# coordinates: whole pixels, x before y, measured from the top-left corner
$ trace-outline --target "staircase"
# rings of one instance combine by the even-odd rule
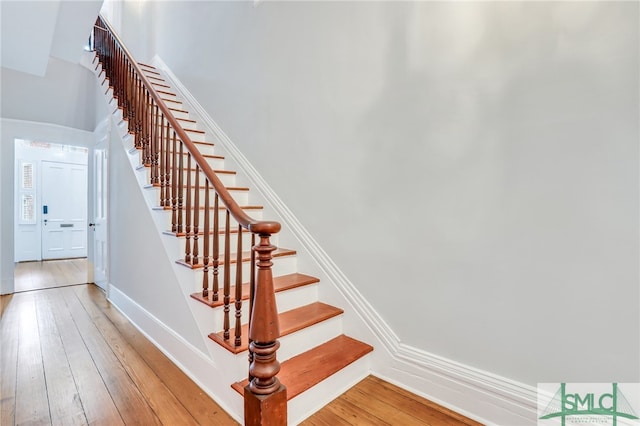
[[[250,187],[237,185],[237,173],[225,167],[224,153],[198,123],[198,117],[191,115],[162,71],[150,65],[133,64],[133,60],[106,22],[100,19],[96,24],[96,45],[95,72],[114,108],[114,114],[121,115],[130,157],[137,158],[136,173],[145,177],[141,190],[156,202],[152,212],[164,229],[160,230],[179,271],[179,285],[193,305],[194,316],[201,330],[206,330],[209,354],[216,364],[223,364],[236,374],[236,381],[227,384],[245,401],[244,424],[287,424],[286,408],[273,410],[267,398],[280,392],[278,381],[286,388],[286,401],[299,400],[300,404],[288,418],[298,421],[319,407],[313,405],[330,393],[334,398],[350,384],[368,374],[367,354],[374,350],[371,346],[342,333],[343,309],[319,301],[318,286],[323,285],[318,278],[298,271],[296,247],[278,247],[278,222],[263,222],[263,205],[253,204]],[[228,194],[250,220],[247,228],[235,214],[227,198]],[[178,131],[169,118],[162,116],[162,102],[184,132]],[[253,230],[266,223],[276,232]],[[192,152],[184,138],[197,148],[198,154]],[[267,316],[277,306],[275,318]],[[269,372],[278,372],[274,383]],[[219,192],[215,180],[225,187]],[[274,336],[272,340],[255,336]],[[124,80],[127,89],[118,87]],[[150,96],[154,91],[161,101]],[[242,413],[229,413],[242,418]],[[252,375],[247,374],[250,362]],[[145,111],[140,119],[140,107]],[[216,177],[206,171],[208,167]]]

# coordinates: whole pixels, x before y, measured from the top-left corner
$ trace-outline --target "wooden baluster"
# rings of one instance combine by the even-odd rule
[[[171,159],[172,157],[170,139],[170,130],[169,123],[167,120],[166,125],[166,132],[164,140],[165,142],[165,173],[164,177],[165,195],[165,202],[164,206],[171,206],[171,190],[170,192],[171,184],[171,179],[173,170],[171,166]],[[176,222],[172,222],[172,228],[175,223]]]
[[[117,49],[118,55],[118,66],[117,83],[119,96],[118,97],[120,106],[123,106],[124,102],[124,76],[123,78],[124,70],[124,56],[121,49]]]
[[[157,148],[157,125],[156,121],[157,117],[157,106],[154,100],[151,97],[150,119],[149,123],[150,135],[150,156],[149,161],[150,179],[150,183],[153,185],[157,184],[157,170],[155,161]]]
[[[152,154],[151,150],[152,146],[151,141],[151,129],[152,125],[151,123],[152,113],[151,96],[149,90],[146,93],[146,99],[145,112],[146,110],[145,119],[145,143],[146,147],[145,160],[145,166],[151,166],[151,162]]]
[[[117,51],[112,52],[113,58],[113,90],[114,96],[116,99],[119,107],[120,102],[119,95],[118,75],[119,73],[119,55]]]
[[[172,164],[171,187],[171,195],[172,217],[172,232],[177,234],[178,230],[177,219],[177,194],[178,178],[179,174],[178,170],[177,159],[178,154],[177,151],[177,146],[176,135],[173,131],[172,142]]]
[[[136,85],[137,75],[132,64],[131,69],[130,88],[131,106],[131,110],[129,116],[130,129],[135,115],[135,111],[136,103],[135,104],[136,97]]]
[[[160,142],[159,135],[162,129],[160,123],[160,111],[158,105],[154,102],[154,108],[155,116],[153,130],[153,142],[154,150],[153,148],[152,166],[154,170],[153,184],[157,186],[160,182],[159,158],[160,156]]]
[[[287,413],[287,405],[286,388],[281,384],[276,376],[280,370],[280,364],[277,359],[276,354],[279,344],[278,339],[280,335],[272,272],[272,253],[276,247],[270,244],[271,233],[259,233],[260,244],[254,247],[258,257],[256,285],[251,318],[249,325],[250,350],[253,354],[253,359],[249,368],[249,373],[252,379],[245,388],[244,397],[245,425],[252,426],[269,424],[286,425]]]
[[[256,273],[255,269],[256,265],[256,252],[254,248],[255,246],[255,233],[251,233],[251,250],[249,286],[249,323],[251,322],[255,293]],[[253,361],[254,357],[251,348],[251,336],[249,336],[249,340],[248,361],[250,366]],[[250,383],[253,379],[253,377],[249,371],[248,376],[248,380]]]
[[[127,110],[128,108],[127,119],[130,127],[131,127],[134,114],[135,105],[134,101],[135,91],[135,78],[136,74],[132,64],[128,63],[127,86]]]
[[[241,326],[242,304],[242,264],[243,266],[242,257],[242,226],[238,224],[237,243],[236,274],[235,287],[235,339],[234,346],[241,346]]]
[[[149,108],[149,91],[145,90],[144,102],[143,109],[144,107],[143,122],[142,130],[143,154],[143,164],[146,166],[150,164],[149,124],[150,111]]]
[[[199,166],[196,162],[195,174],[194,197],[194,205],[193,212],[194,210],[193,221],[193,240],[192,261],[192,265],[196,265],[198,263],[199,251],[199,224],[200,210],[199,199],[200,185],[199,187],[200,170]],[[205,216],[209,213],[205,212]]]
[[[230,336],[230,320],[229,316],[230,310],[230,272],[231,268],[230,261],[230,253],[231,251],[229,233],[230,235],[230,217],[229,210],[225,208],[225,242],[224,265],[224,280],[223,284],[224,290],[224,296],[223,300],[224,306],[224,325],[223,329],[224,331],[223,336],[225,340],[228,340]]]
[[[204,298],[208,297],[209,289],[209,242],[210,238],[209,219],[210,214],[209,191],[209,181],[205,176],[204,211],[204,221],[203,225],[204,227],[203,236],[204,240],[203,245],[203,286],[202,297]]]
[[[130,93],[129,89],[131,68],[128,60],[125,60],[123,69],[124,85],[124,93],[123,114],[123,118],[128,121],[131,108],[130,107],[129,97]]]
[[[214,220],[213,233],[213,257],[212,261],[213,271],[213,278],[212,289],[213,293],[212,298],[213,301],[218,301],[219,297],[219,228],[219,197],[216,191],[214,198],[214,209],[213,216]]]
[[[166,192],[165,171],[165,140],[164,136],[165,132],[165,122],[164,115],[160,113],[159,129],[159,133],[158,137],[159,141],[159,147],[158,152],[159,156],[158,165],[158,177],[160,189],[160,206],[165,207],[167,198]]]
[[[191,153],[187,157],[187,167],[186,174],[187,178],[186,189],[185,223],[185,235],[186,239],[185,250],[185,262],[190,264],[191,260],[191,249],[190,245],[191,231],[191,216],[193,212],[191,202],[192,198],[191,197]]]
[[[144,110],[143,106],[144,98],[144,88],[141,80],[138,77],[137,82],[138,87],[137,92],[137,102],[135,116],[136,114],[134,133],[136,149],[137,148],[141,150],[143,149],[142,131]]]
[[[179,160],[178,183],[178,206],[177,211],[178,215],[177,224],[177,233],[183,233],[183,188],[184,170],[183,165],[184,149],[183,144],[180,140],[179,154],[178,155]],[[174,132],[174,139],[176,136]]]

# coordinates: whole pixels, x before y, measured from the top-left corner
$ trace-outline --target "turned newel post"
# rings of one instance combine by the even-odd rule
[[[252,248],[257,253],[257,274],[255,282],[254,299],[249,326],[250,351],[253,355],[249,370],[249,375],[252,379],[246,387],[244,394],[245,416],[245,426],[287,425],[287,405],[286,388],[281,384],[276,376],[280,369],[280,364],[277,359],[276,352],[279,346],[278,339],[280,335],[272,272],[272,252],[277,248],[270,243],[271,233],[259,232],[260,243]]]

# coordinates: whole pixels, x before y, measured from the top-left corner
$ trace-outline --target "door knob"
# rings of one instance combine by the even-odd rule
[[[97,225],[94,223],[89,223],[88,226],[90,227],[94,227]]]

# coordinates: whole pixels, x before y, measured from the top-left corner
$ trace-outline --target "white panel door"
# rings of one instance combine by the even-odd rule
[[[42,180],[42,259],[52,259],[86,257],[87,253],[87,165],[82,165],[43,161]]]
[[[94,258],[94,277],[93,282],[106,291],[108,262],[107,229],[107,185],[108,181],[107,176],[107,151],[105,142],[100,142],[94,150],[93,188],[94,200],[94,216],[93,221],[90,225],[93,230]]]

